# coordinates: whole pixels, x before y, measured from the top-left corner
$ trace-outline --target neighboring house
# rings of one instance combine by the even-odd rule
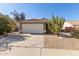
[[[46,33],[46,25],[47,19],[30,19],[23,21],[19,21],[20,23],[20,31],[24,33]]]
[[[69,32],[70,31],[74,31],[75,29],[79,29],[79,21],[73,20],[72,21],[68,21],[64,22],[63,29],[64,30]]]
[[[73,29],[73,25],[70,23],[66,21],[65,20],[62,30],[66,32],[70,32],[71,30],[72,27]]]

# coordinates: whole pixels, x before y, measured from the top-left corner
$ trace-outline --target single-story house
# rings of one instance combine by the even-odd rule
[[[43,18],[44,19],[28,19],[23,21],[19,21],[20,25],[19,24],[20,28],[20,32],[25,33],[43,33],[50,32],[48,29],[47,24],[48,20]],[[65,21],[62,29],[63,30],[67,32],[68,30],[68,32],[72,31],[76,29],[79,29],[79,21]]]
[[[73,20],[72,21],[68,21],[64,22],[63,29],[64,30],[67,32],[68,30],[68,32],[73,31],[77,29],[79,29],[79,21]]]
[[[23,21],[19,21],[20,23],[20,32],[25,33],[46,33],[46,25],[47,19],[30,19]]]

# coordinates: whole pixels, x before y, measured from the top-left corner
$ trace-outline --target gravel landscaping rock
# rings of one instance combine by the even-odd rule
[[[0,50],[2,50],[3,49],[4,50],[3,48],[7,49],[9,44],[12,43],[22,41],[26,40],[24,39],[26,38],[21,35],[17,34],[18,35],[13,34],[11,35],[1,35],[0,38]],[[6,45],[6,46],[5,47],[5,45]]]
[[[57,38],[53,35],[45,35],[44,44],[44,48],[51,48],[62,49],[66,49],[75,50],[79,50],[79,39],[73,38],[62,37],[64,38],[62,39],[55,39]]]

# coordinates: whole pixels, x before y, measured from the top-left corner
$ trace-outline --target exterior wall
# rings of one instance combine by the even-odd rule
[[[63,28],[61,29],[65,30],[66,26],[68,28],[69,26],[69,28],[74,26],[72,24],[68,22],[64,22]]]
[[[44,33],[46,33],[46,24],[47,23],[43,24]]]
[[[44,25],[45,24],[29,24],[25,23],[27,24],[21,24],[21,28],[23,33],[42,33],[46,32]]]
[[[65,30],[67,32],[71,32],[77,29],[74,27],[66,27]]]
[[[20,23],[17,21],[15,21],[16,25],[16,27],[15,31],[19,31],[20,29]]]
[[[71,32],[79,29],[79,25],[73,25],[72,23],[66,22],[65,22],[63,26],[63,30],[65,30],[65,32]]]

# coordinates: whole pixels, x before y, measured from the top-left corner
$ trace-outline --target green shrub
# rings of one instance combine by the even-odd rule
[[[13,31],[13,30],[16,26],[14,22],[7,16],[3,15],[0,15],[0,35]]]
[[[79,39],[79,30],[76,30],[71,33],[72,37],[77,38]]]
[[[16,26],[16,23],[13,21],[9,21],[7,32],[8,33],[9,33],[15,30]]]
[[[48,20],[48,28],[53,34],[58,35],[58,34],[62,29],[63,25],[65,21],[63,17],[61,17],[55,16],[57,17],[53,16],[52,18]]]

